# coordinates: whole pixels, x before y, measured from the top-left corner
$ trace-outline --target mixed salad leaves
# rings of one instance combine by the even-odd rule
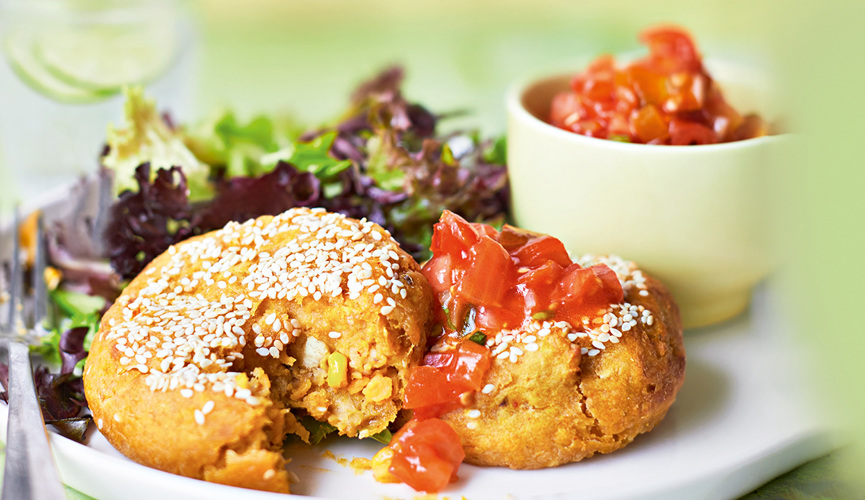
[[[222,227],[229,221],[240,221],[301,206],[314,206],[379,223],[389,231],[404,249],[421,262],[428,258],[433,225],[446,208],[469,220],[501,226],[510,212],[504,140],[482,140],[476,132],[437,133],[437,125],[445,116],[435,114],[402,96],[403,69],[393,66],[359,87],[352,95],[347,112],[336,121],[308,131],[279,116],[259,116],[245,123],[226,109],[200,123],[187,126],[176,125],[139,89],[128,89],[124,125],[110,128],[98,175],[113,191],[105,216],[95,219],[70,215],[46,228],[50,268],[55,278],[49,285],[53,311],[48,326],[52,331],[35,350],[45,362],[36,375],[46,420],[59,423],[81,418],[86,405],[79,370],[101,315],[131,278],[175,242]],[[319,440],[332,430],[311,423]],[[7,367],[0,365],[0,382],[5,376]],[[45,366],[59,367],[58,373],[50,373]],[[390,434],[376,437],[386,443]],[[82,437],[81,427],[71,437]]]

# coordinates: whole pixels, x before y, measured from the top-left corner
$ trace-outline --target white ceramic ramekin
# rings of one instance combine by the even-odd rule
[[[770,273],[774,263],[768,251],[768,200],[766,194],[770,164],[778,147],[787,139],[778,135],[724,144],[692,146],[660,146],[623,143],[586,137],[557,128],[545,122],[553,95],[567,88],[571,74],[533,79],[513,86],[507,97],[508,127],[508,162],[515,222],[521,227],[558,236],[572,253],[615,254],[632,261],[664,282],[671,289],[679,305],[686,328],[712,324],[736,315],[748,305],[752,288]],[[768,117],[766,86],[746,71],[717,63],[706,66],[721,85],[729,102],[741,112],[756,111]]]

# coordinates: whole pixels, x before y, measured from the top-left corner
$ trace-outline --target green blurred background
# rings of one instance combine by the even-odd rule
[[[779,216],[773,228],[779,248],[780,274],[796,333],[810,353],[808,363],[800,368],[814,383],[803,395],[847,425],[847,434],[856,445],[843,463],[865,492],[858,465],[864,463],[865,371],[865,333],[859,322],[864,271],[857,258],[864,255],[865,187],[861,151],[863,139],[862,59],[865,24],[865,2],[850,0],[832,2],[763,0],[662,1],[466,0],[363,1],[339,0],[256,0],[188,0],[198,27],[198,67],[193,117],[200,117],[225,104],[247,117],[259,112],[288,113],[311,125],[330,118],[342,110],[354,85],[391,62],[407,66],[406,95],[434,110],[469,110],[458,124],[481,126],[488,134],[505,131],[504,91],[515,78],[552,69],[578,69],[587,59],[603,52],[619,53],[638,49],[636,34],[647,25],[671,22],[689,28],[706,56],[733,59],[774,73],[786,128],[795,132],[797,141],[766,195],[776,201]],[[9,183],[0,182],[0,191],[8,198]]]

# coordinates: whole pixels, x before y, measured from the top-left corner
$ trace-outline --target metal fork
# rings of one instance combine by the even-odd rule
[[[35,390],[28,343],[44,333],[42,325],[47,310],[47,297],[44,276],[46,261],[42,216],[38,218],[37,226],[35,259],[32,271],[32,287],[33,293],[31,329],[26,328],[23,316],[24,274],[21,261],[19,237],[20,215],[16,207],[13,231],[10,237],[14,240],[9,272],[8,314],[5,323],[0,325],[0,341],[7,342],[9,362],[8,413],[5,466],[2,487],[2,500],[54,500],[67,498],[51,454],[48,436]]]

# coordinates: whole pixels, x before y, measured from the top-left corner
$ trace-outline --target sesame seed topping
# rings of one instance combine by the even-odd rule
[[[492,384],[488,384],[483,387],[482,391],[484,394],[488,394],[492,393],[495,389],[495,386]]]
[[[194,418],[196,423],[202,426],[205,422],[205,418],[204,413],[200,410],[195,408],[194,413]]]
[[[331,301],[354,300],[366,295],[376,302],[380,313],[388,316],[407,295],[401,266],[411,262],[386,231],[369,221],[357,221],[327,211],[296,208],[274,217],[267,216],[241,223],[230,223],[222,229],[178,244],[139,277],[140,284],[118,300],[119,314],[109,320],[101,334],[114,346],[121,370],[143,372],[147,387],[153,391],[179,391],[184,398],[211,391],[258,405],[260,396],[238,386],[238,373],[230,370],[236,361],[244,358],[244,348],[248,343],[256,349],[245,354],[279,359],[291,343],[306,330],[306,326],[265,301]],[[208,401],[200,410],[202,417],[213,410],[213,401]]]
[[[476,409],[473,409],[468,412],[468,417],[471,418],[475,419],[480,417],[481,416],[481,412],[480,411]]]
[[[327,335],[331,338],[335,339],[340,338],[342,334],[340,332],[336,331],[332,331]]]

